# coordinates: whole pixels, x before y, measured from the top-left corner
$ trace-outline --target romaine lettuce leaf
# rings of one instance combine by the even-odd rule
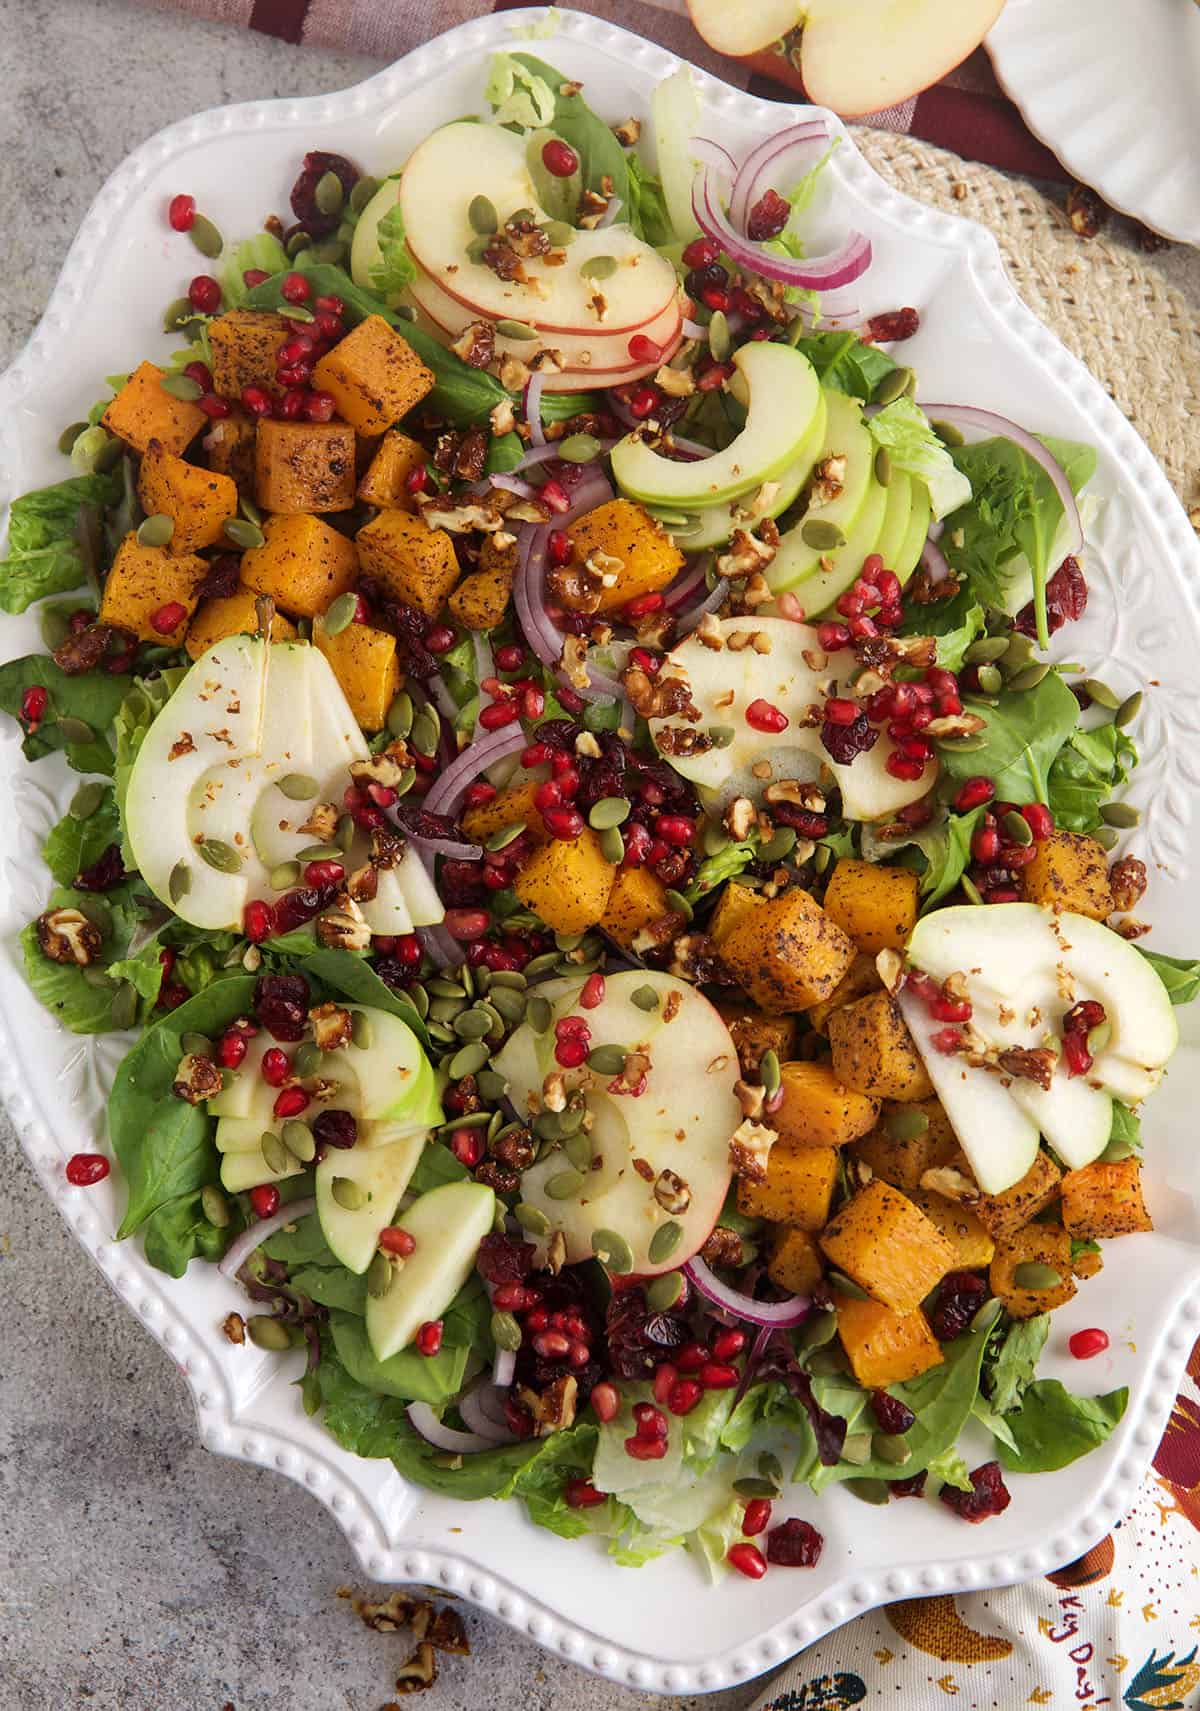
[[[7,555],[0,561],[0,606],[9,613],[20,613],[36,600],[83,586],[86,580],[86,565],[78,533],[79,514],[84,505],[103,510],[117,501],[121,480],[114,472],[77,476],[26,494],[14,500],[9,511]]]
[[[957,466],[948,449],[937,436],[924,413],[912,399],[902,396],[882,408],[867,421],[868,430],[877,445],[886,449],[894,467],[923,482],[928,489],[934,518],[939,519],[967,503],[971,497],[971,480]]]

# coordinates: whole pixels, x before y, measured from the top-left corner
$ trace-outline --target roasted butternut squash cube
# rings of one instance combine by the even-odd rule
[[[786,1147],[841,1146],[867,1133],[878,1119],[879,1101],[841,1085],[829,1063],[800,1061],[781,1064],[782,1103],[768,1120],[779,1136],[778,1145]]]
[[[807,1013],[810,1024],[816,1032],[827,1036],[829,1016],[832,1012],[881,987],[882,983],[878,973],[874,956],[860,950],[842,979],[827,999],[809,1008]]]
[[[817,1147],[787,1150],[774,1145],[769,1155],[766,1181],[758,1183],[740,1177],[737,1189],[737,1208],[746,1216],[764,1218],[815,1233],[826,1224],[838,1173],[838,1149]]]
[[[1014,1233],[1010,1238],[998,1242],[989,1270],[989,1281],[992,1293],[1003,1301],[1006,1310],[1013,1318],[1026,1319],[1053,1310],[1069,1301],[1076,1292],[1071,1263],[1071,1236],[1059,1225],[1031,1223]],[[1058,1278],[1043,1284],[1028,1281],[1039,1274],[1024,1272],[1022,1267],[1048,1267],[1046,1275]]]
[[[366,732],[376,732],[383,728],[390,707],[403,682],[398,660],[396,636],[366,624],[352,623],[332,636],[326,633],[322,620],[318,618],[313,621],[313,642],[329,662],[358,724]]]
[[[428,454],[420,443],[396,429],[391,429],[383,435],[358,486],[358,498],[380,509],[399,508],[416,512],[416,500],[405,484],[413,470],[426,464]]]
[[[151,362],[143,361],[133,372],[105,410],[102,420],[103,426],[137,452],[144,453],[153,439],[158,439],[167,451],[181,454],[209,419],[195,403],[177,398],[163,389],[160,384],[164,371]]]
[[[790,1016],[769,1016],[741,1005],[718,1003],[717,1007],[733,1039],[743,1077],[758,1079],[762,1057],[768,1051],[774,1051],[781,1064],[793,1057],[797,1033],[797,1018]]]
[[[578,518],[567,530],[572,547],[572,563],[593,585],[597,578],[601,583],[598,607],[587,607],[602,613],[616,610],[635,598],[664,588],[676,577],[684,562],[683,555],[663,526],[638,504],[624,497],[607,502]],[[564,605],[579,604],[571,595],[569,570],[556,590]]]
[[[885,1182],[873,1180],[844,1205],[822,1231],[820,1241],[827,1259],[873,1297],[900,1313],[911,1313],[954,1264],[954,1250],[934,1224],[912,1201]]]
[[[281,346],[297,329],[294,323],[271,311],[241,308],[228,311],[212,320],[207,327],[212,356],[211,367],[215,392],[229,399],[239,399],[245,387],[256,386],[271,389],[275,387],[278,354]]]
[[[925,1171],[950,1164],[958,1153],[958,1140],[938,1099],[933,1098],[911,1105],[886,1105],[879,1125],[855,1144],[854,1155],[869,1167],[874,1175],[912,1197],[917,1194]],[[924,1128],[917,1127],[923,1117]]]
[[[434,377],[406,340],[380,315],[369,315],[318,361],[313,372],[313,388],[332,394],[339,416],[362,435],[381,434],[404,416],[434,387]]]
[[[913,1378],[943,1362],[943,1353],[922,1312],[918,1310],[902,1315],[876,1301],[865,1301],[838,1294],[835,1298],[839,1336],[856,1380],[866,1389],[884,1388]]]
[[[341,422],[307,423],[261,418],[257,423],[255,457],[255,491],[258,504],[263,511],[280,514],[339,512],[351,508],[355,498],[355,441],[353,429]]]
[[[888,1098],[908,1103],[927,1100],[934,1092],[921,1058],[896,1003],[886,991],[879,990],[833,1012],[827,1019],[834,1071],[845,1084],[875,1097]]]
[[[518,550],[515,540],[504,546],[497,546],[495,535],[487,535],[480,550],[477,570],[463,579],[449,596],[448,605],[455,619],[468,630],[482,632],[496,628],[504,618],[512,591],[518,562]]]
[[[263,524],[264,544],[246,551],[240,564],[243,581],[255,592],[270,595],[281,609],[295,615],[313,618],[325,611],[336,597],[354,587],[359,571],[357,553],[353,542],[314,515],[299,513],[268,517]]]
[[[463,832],[471,842],[482,843],[494,833],[515,824],[523,824],[535,843],[545,842],[547,836],[541,814],[535,803],[536,792],[540,787],[541,779],[531,777],[506,787],[487,803],[467,808],[462,817]]]
[[[720,947],[722,959],[761,1010],[776,1013],[803,1010],[829,996],[846,973],[855,956],[855,946],[806,891],[796,887],[780,896],[763,902],[733,928]]]
[[[356,540],[363,571],[381,581],[396,599],[416,607],[428,617],[437,616],[459,579],[460,571],[452,540],[446,530],[431,530],[421,518],[396,509],[384,511],[358,531]]]
[[[514,879],[513,889],[522,902],[555,932],[576,933],[598,924],[603,917],[614,880],[615,869],[605,860],[597,833],[588,827],[576,841],[550,840],[536,848]]]
[[[919,1191],[912,1196],[914,1202],[937,1228],[955,1252],[954,1269],[979,1269],[989,1265],[995,1251],[995,1241],[968,1205],[950,1200],[936,1193]]]
[[[185,556],[217,543],[223,538],[225,521],[237,515],[239,498],[236,484],[228,476],[194,465],[167,451],[157,439],[151,441],[141,460],[138,478],[138,499],[146,515],[167,515],[175,525],[167,550],[174,556]]]
[[[724,888],[708,922],[708,935],[719,949],[735,929],[768,900],[759,892],[748,886],[729,883]]]
[[[256,421],[241,410],[233,409],[229,416],[212,421],[204,439],[210,469],[233,480],[240,494],[252,498],[255,488]]]
[[[861,950],[873,954],[885,948],[902,949],[918,919],[919,876],[910,869],[842,857],[837,863],[827,885],[823,905],[827,913],[842,928]]]
[[[666,886],[646,867],[620,867],[617,871],[600,926],[614,941],[627,949],[631,948],[640,930],[670,914],[666,898]]]
[[[820,1281],[824,1273],[823,1259],[813,1234],[800,1228],[780,1226],[774,1230],[770,1239],[767,1271],[770,1278],[781,1288],[792,1293],[805,1295],[810,1293]]]
[[[1056,829],[1048,838],[1035,843],[1035,858],[1023,869],[1026,900],[1052,908],[1056,913],[1073,912],[1103,921],[1114,911],[1108,876],[1106,852],[1096,839]]]
[[[198,601],[198,589],[207,572],[207,563],[196,555],[172,555],[165,548],[142,546],[134,531],[123,538],[105,581],[99,615],[100,621],[128,631],[142,641],[159,644],[180,645]],[[176,621],[163,627],[172,616]]]
[[[1061,1180],[1063,1224],[1070,1235],[1082,1238],[1104,1238],[1153,1229],[1153,1222],[1143,1200],[1140,1160],[1133,1156],[1110,1162],[1098,1160],[1083,1168],[1066,1173]]]
[[[189,626],[185,642],[186,651],[194,661],[219,641],[230,635],[256,633],[258,628],[257,597],[252,589],[239,587],[233,595],[221,598],[211,598],[201,602]],[[269,630],[269,640],[276,642],[295,640],[296,628],[277,610],[272,613]]]
[[[1063,1175],[1046,1152],[1040,1150],[1034,1162],[1023,1178],[1003,1193],[995,1195],[982,1195],[972,1203],[972,1210],[998,1243],[1008,1239],[1060,1196]],[[969,1166],[964,1159],[951,1161],[969,1173]]]

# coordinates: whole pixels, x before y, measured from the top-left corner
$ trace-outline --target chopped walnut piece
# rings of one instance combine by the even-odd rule
[[[457,1612],[448,1608],[442,1608],[436,1615],[427,1635],[428,1642],[443,1653],[457,1655],[470,1655],[470,1645],[462,1619]]]
[[[545,1075],[542,1086],[542,1103],[545,1110],[556,1113],[561,1112],[566,1108],[566,1095],[565,1078],[561,1072],[555,1071]]]
[[[315,925],[317,939],[324,947],[363,951],[370,945],[371,932],[357,903],[343,890],[336,899],[334,905],[316,918]]]
[[[687,1182],[675,1172],[667,1167],[660,1171],[655,1179],[653,1191],[654,1199],[663,1210],[673,1215],[685,1213],[691,1204],[691,1190]]]
[[[757,813],[753,803],[748,797],[740,796],[734,798],[726,807],[722,819],[724,828],[734,842],[741,843],[748,839],[757,822]]]
[[[479,320],[470,323],[451,344],[450,349],[465,363],[472,368],[485,369],[495,356],[495,328],[490,322]]]
[[[766,1180],[769,1154],[778,1136],[776,1131],[747,1118],[731,1136],[729,1144],[729,1157],[735,1173],[744,1180],[761,1183]]]
[[[227,1341],[235,1345],[244,1345],[246,1338],[246,1327],[244,1317],[239,1312],[230,1312],[222,1322],[222,1331]]]
[[[180,1060],[176,1070],[172,1090],[175,1097],[192,1105],[197,1105],[221,1092],[223,1085],[221,1070],[211,1058],[195,1053],[189,1053]]]
[[[168,752],[168,761],[173,761],[195,751],[194,740],[190,732],[184,731],[172,744]]]
[[[1121,913],[1129,912],[1142,897],[1147,887],[1147,869],[1145,863],[1133,856],[1125,856],[1112,863],[1109,870],[1109,882],[1115,911]]]
[[[758,1083],[752,1083],[739,1079],[734,1086],[734,1092],[742,1111],[743,1117],[755,1121],[763,1114],[766,1098],[765,1087]]]
[[[312,1026],[314,1041],[321,1052],[329,1052],[348,1046],[351,1040],[352,1018],[350,1011],[332,1002],[326,1002],[309,1010],[309,1020]]]
[[[1127,916],[1112,923],[1113,930],[1122,938],[1128,941],[1134,941],[1148,934],[1152,929],[1151,924],[1139,920],[1131,916]]]
[[[843,454],[830,454],[815,466],[811,480],[810,497],[810,507],[815,507],[830,503],[843,492],[847,467],[847,457]]]
[[[377,896],[379,879],[378,870],[374,865],[367,863],[351,872],[346,878],[346,892],[357,903],[370,902]]]
[[[557,1229],[550,1234],[547,1246],[546,1268],[554,1277],[560,1274],[566,1262],[567,1254],[566,1240],[563,1230]]]
[[[388,748],[363,760],[350,762],[350,776],[356,784],[365,786],[373,783],[389,788],[394,788],[400,784],[410,764],[409,754],[406,745],[400,741],[389,744]]]
[[[437,1675],[437,1657],[433,1646],[428,1642],[423,1641],[418,1644],[414,1653],[401,1668],[395,1682],[396,1692],[403,1696],[427,1690],[434,1685]]]
[[[577,222],[580,227],[586,230],[596,229],[607,210],[609,203],[608,198],[586,188],[581,195],[578,206]]]
[[[64,906],[44,912],[37,920],[36,927],[38,942],[43,954],[54,962],[85,967],[93,963],[100,953],[103,941],[101,931],[76,908]]]
[[[497,436],[504,436],[515,428],[516,418],[513,404],[511,400],[505,399],[493,407],[489,414],[489,421],[492,433]]]
[[[433,1606],[428,1600],[416,1598],[412,1593],[399,1589],[392,1592],[384,1601],[374,1601],[353,1597],[353,1607],[366,1626],[373,1631],[390,1633],[410,1629],[419,1640],[425,1638],[434,1614]],[[338,1596],[351,1596],[347,1589]]]
[[[566,366],[564,355],[560,349],[549,347],[538,348],[529,359],[528,366],[531,371],[553,374],[561,373]]]
[[[734,1230],[718,1224],[705,1241],[701,1249],[701,1258],[710,1266],[735,1268],[743,1264],[744,1252],[742,1240]]]
[[[561,668],[570,685],[576,689],[588,689],[590,682],[590,675],[586,664],[587,644],[585,637],[566,634],[563,639],[561,662]]]
[[[602,756],[602,751],[596,736],[588,731],[581,731],[575,738],[574,747],[575,753],[585,758],[598,759]]]
[[[691,723],[699,723],[701,713],[692,700],[690,686],[686,678],[664,671],[653,679],[638,666],[630,665],[622,673],[622,683],[636,712],[648,719],[678,716]],[[661,743],[663,733],[659,733],[657,739]]]
[[[736,529],[732,536],[728,551],[718,557],[716,567],[718,575],[734,580],[750,577],[772,561],[776,554],[778,537],[773,545],[767,537],[765,523],[758,536],[743,529]]]
[[[1094,190],[1080,183],[1075,183],[1069,191],[1066,204],[1069,223],[1078,236],[1088,239],[1094,238],[1108,221],[1110,210]]]
[[[725,646],[720,622],[715,613],[706,612],[702,617],[696,629],[695,634],[700,643],[711,651],[722,651]],[[730,703],[734,699],[731,692]]]
[[[814,813],[823,813],[827,805],[825,796],[816,784],[792,779],[779,779],[770,783],[764,791],[764,800],[770,804],[783,803],[799,807]]]
[[[335,838],[340,815],[338,807],[331,803],[318,803],[310,810],[307,819],[296,829],[301,833],[308,835],[323,843],[331,843]]]
[[[475,482],[480,480],[484,472],[490,443],[488,433],[481,426],[473,426],[463,434],[454,458],[453,474],[461,480]]]
[[[642,129],[642,121],[637,117],[632,116],[617,124],[612,127],[614,136],[623,147],[630,148],[636,145],[640,138]]]
[[[1048,1048],[1020,1048],[1014,1047],[999,1051],[996,1056],[996,1063],[1003,1072],[1016,1078],[1033,1080],[1045,1090],[1050,1088],[1058,1059],[1056,1053]]]
[[[921,1175],[920,1184],[922,1189],[939,1195],[943,1198],[956,1203],[978,1199],[980,1194],[978,1186],[962,1172],[949,1166],[929,1168]]]
[[[684,368],[674,368],[665,363],[655,374],[655,383],[662,392],[668,396],[678,398],[686,398],[692,396],[696,390],[691,370]]]
[[[557,1379],[540,1393],[523,1386],[519,1393],[521,1402],[533,1417],[536,1437],[545,1437],[574,1424],[578,1387],[576,1378],[568,1374]]]
[[[501,361],[499,371],[500,382],[509,391],[520,391],[530,378],[530,370],[524,362],[512,355],[505,355]]]

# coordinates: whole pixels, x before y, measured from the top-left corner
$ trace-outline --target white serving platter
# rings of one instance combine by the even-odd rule
[[[791,1505],[821,1528],[827,1545],[815,1571],[775,1570],[758,1584],[731,1575],[714,1589],[682,1552],[637,1571],[616,1567],[587,1541],[567,1542],[529,1525],[516,1504],[459,1504],[408,1488],[387,1464],[348,1456],[303,1412],[294,1385],[300,1362],[226,1343],[219,1323],[242,1298],[208,1266],[176,1282],[146,1266],[136,1243],[113,1244],[123,1191],[117,1178],[83,1191],[65,1183],[65,1158],[103,1141],[103,1098],[125,1042],[66,1035],[32,999],[20,976],[17,932],[44,904],[40,841],[62,813],[76,782],[56,755],[32,768],[22,760],[15,721],[0,731],[0,783],[11,806],[0,822],[0,1088],[32,1164],[82,1246],[184,1372],[195,1396],[201,1441],[218,1453],[276,1468],[309,1488],[336,1515],[365,1571],[379,1581],[425,1581],[467,1598],[587,1669],[642,1688],[679,1694],[714,1689],[758,1674],[857,1613],[891,1599],[1015,1582],[1070,1561],[1123,1516],[1163,1430],[1187,1353],[1200,1330],[1200,1219],[1193,1137],[1200,1072],[1200,1018],[1182,1012],[1184,1043],[1147,1119],[1148,1195],[1158,1230],[1111,1245],[1107,1266],[1056,1319],[1044,1371],[1090,1391],[1128,1383],[1133,1396],[1124,1422],[1103,1450],[1056,1474],[1014,1479],[1009,1511],[974,1529],[929,1502],[868,1508],[841,1489]],[[839,219],[870,234],[876,258],[863,293],[867,312],[914,303],[924,323],[904,354],[920,371],[924,397],[990,406],[1038,430],[1093,440],[1101,452],[1096,489],[1108,500],[1087,554],[1092,608],[1066,644],[1123,694],[1152,681],[1138,735],[1147,758],[1133,794],[1145,817],[1130,846],[1153,865],[1150,915],[1159,949],[1182,954],[1200,947],[1200,877],[1192,857],[1192,810],[1199,785],[1200,546],[1156,462],[1102,389],[1015,297],[989,234],[893,193],[843,138],[832,165]],[[343,94],[231,107],[187,119],[152,138],[114,172],[88,213],[39,328],[0,383],[0,497],[63,477],[57,435],[102,392],[102,376],[167,351],[160,315],[196,267],[196,253],[165,224],[168,197],[187,189],[229,235],[253,231],[268,208],[282,210],[301,155],[314,146],[346,153],[377,174],[394,167],[434,124],[479,108],[486,55],[515,39],[513,14],[467,23]],[[652,85],[678,63],[654,45],[589,17],[567,12],[533,50],[585,83],[589,100],[612,121],[646,108]],[[701,75],[708,129],[737,152],[805,112],[759,101]],[[1110,1353],[1081,1367],[1064,1355],[1068,1332],[1091,1323],[1109,1328]],[[10,658],[40,646],[30,614],[0,624],[0,653]],[[525,30],[542,14],[518,14]]]

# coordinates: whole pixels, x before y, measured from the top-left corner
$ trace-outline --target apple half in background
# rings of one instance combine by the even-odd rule
[[[849,119],[873,113],[902,102],[938,81],[972,53],[1001,14],[1005,0],[764,0],[764,4],[736,6],[725,0],[686,0],[695,29],[714,50],[737,57],[761,55],[788,32],[802,26],[797,62],[808,99]],[[764,57],[761,69],[777,76],[780,63],[774,54]]]

